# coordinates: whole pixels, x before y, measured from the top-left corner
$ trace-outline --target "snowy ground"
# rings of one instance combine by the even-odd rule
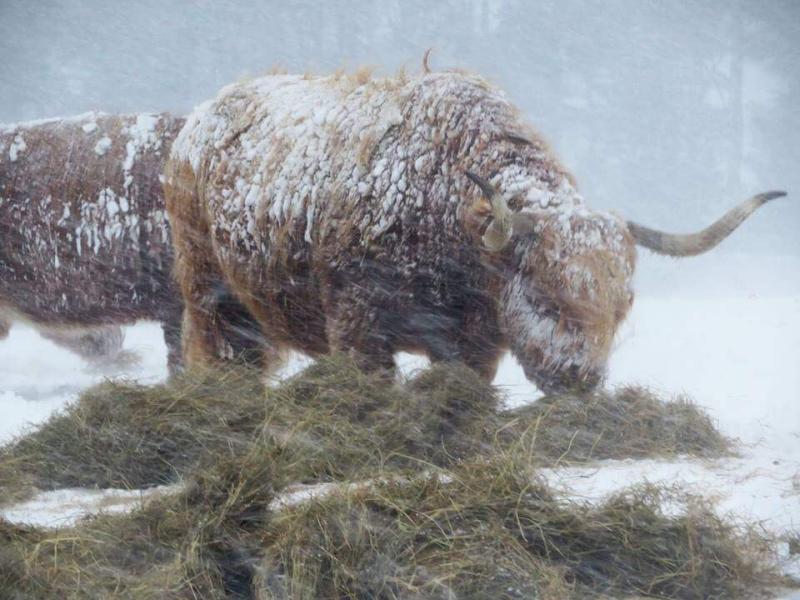
[[[726,256],[722,267],[710,268],[711,262],[661,262],[644,256],[640,268],[645,270],[633,311],[620,333],[610,367],[609,384],[642,383],[668,395],[685,393],[710,412],[723,431],[742,440],[740,457],[713,461],[683,460],[603,461],[586,467],[551,470],[546,474],[552,483],[577,497],[595,500],[636,481],[680,483],[689,490],[718,500],[721,511],[759,524],[777,534],[800,531],[800,283],[800,260],[783,257],[756,260],[750,257]],[[17,324],[0,347],[0,444],[74,399],[79,391],[109,374],[90,370],[80,359],[40,338],[34,330]],[[43,494],[26,504],[5,508],[1,513],[8,519],[47,525],[65,524],[90,511],[120,511],[140,500],[140,492],[70,490]],[[140,362],[115,375],[152,383],[166,377],[164,348],[159,326],[144,322],[127,330],[125,348],[140,355]],[[530,402],[539,395],[509,357],[502,363],[496,382],[506,390],[511,405]],[[404,371],[425,365],[419,359],[407,356],[401,358]],[[302,358],[292,362],[286,374],[303,367]],[[796,561],[788,568],[795,573],[800,565]]]

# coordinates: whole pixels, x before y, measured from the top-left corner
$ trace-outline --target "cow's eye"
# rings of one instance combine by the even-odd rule
[[[551,319],[556,320],[560,320],[560,311],[558,307],[554,304],[550,303],[545,303],[541,305],[540,311],[543,315]]]
[[[525,206],[525,199],[524,195],[518,194],[514,196],[506,199],[509,207],[512,211],[516,212],[522,210]]]

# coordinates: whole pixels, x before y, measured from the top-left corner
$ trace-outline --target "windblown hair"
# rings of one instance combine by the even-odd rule
[[[570,177],[504,96],[477,76],[461,73],[433,73],[411,78],[269,76],[225,88],[214,101],[198,107],[177,139],[167,166],[166,194],[176,240],[177,272],[187,306],[186,354],[188,362],[205,363],[213,359],[217,325],[206,299],[214,296],[207,279],[223,279],[255,318],[273,348],[293,348],[312,354],[346,349],[369,368],[392,368],[392,354],[398,350],[423,351],[434,360],[462,360],[490,377],[510,336],[498,302],[525,260],[552,270],[554,287],[564,287],[565,270],[551,267],[568,256],[575,269],[594,251],[606,250],[620,278],[628,278],[633,268],[632,242],[619,218],[587,210]],[[517,235],[508,247],[486,248],[492,208],[466,174],[470,171],[484,174],[499,188],[513,211],[523,211],[541,219],[531,234],[557,226],[559,243],[526,252],[529,236]]]
[[[460,72],[433,73],[426,67],[421,75],[371,79],[367,71],[323,77],[274,75],[232,85],[194,111],[176,140],[167,164],[165,191],[176,243],[176,271],[186,305],[184,350],[187,362],[201,365],[214,360],[222,322],[213,309],[215,282],[223,281],[253,317],[273,354],[290,347],[313,355],[336,351],[348,351],[367,369],[392,369],[395,351],[421,351],[434,360],[459,360],[491,378],[502,352],[510,347],[529,377],[546,391],[601,382],[616,329],[630,310],[637,243],[666,254],[689,255],[713,248],[762,203],[783,194],[769,193],[740,205],[701,234],[669,235],[587,207],[572,178],[504,94],[476,75]]]

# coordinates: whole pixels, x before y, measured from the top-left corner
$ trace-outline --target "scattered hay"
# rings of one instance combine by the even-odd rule
[[[117,487],[133,489],[174,482],[212,460],[247,446],[256,436],[269,437],[292,460],[292,470],[299,482],[334,481],[365,475],[386,468],[407,468],[448,463],[476,450],[476,443],[488,444],[496,428],[488,417],[496,412],[501,400],[497,392],[464,367],[432,370],[405,386],[389,385],[381,379],[364,375],[351,362],[338,356],[312,365],[306,372],[275,389],[265,389],[255,371],[237,370],[198,379],[179,378],[168,384],[150,387],[124,383],[106,383],[86,391],[78,402],[35,431],[0,450],[0,499],[6,502],[28,494],[31,489],[54,489],[66,487]]]
[[[531,445],[536,455],[550,462],[582,462],[599,459],[639,458],[661,456],[691,455],[706,458],[728,455],[733,452],[733,442],[718,431],[707,414],[683,396],[668,402],[661,401],[653,392],[641,387],[624,387],[614,391],[599,391],[589,394],[568,394],[543,398],[535,403],[509,412],[510,420],[506,435]]]
[[[22,496],[31,488],[50,489],[69,487],[110,487],[134,489],[174,482],[180,475],[198,467],[202,457],[242,444],[259,426],[265,412],[263,387],[256,373],[242,370],[231,371],[194,379],[182,377],[169,384],[148,387],[129,383],[103,383],[84,392],[79,401],[51,419],[47,423],[0,450],[0,502]]]
[[[693,500],[676,516],[668,516],[660,509],[664,501],[677,499],[666,490],[650,486],[627,490],[597,507],[560,500],[520,461],[509,455],[496,455],[486,462],[462,465],[444,477],[432,475],[411,481],[382,483],[321,498],[274,515],[265,532],[264,560],[255,571],[258,598],[350,597],[355,598],[557,598],[635,595],[677,598],[742,597],[776,581],[774,573],[762,565],[764,546],[751,534],[745,535],[717,517],[707,505]]]
[[[47,531],[0,522],[0,589],[8,598],[234,598],[559,598],[654,596],[673,598],[739,597],[780,581],[765,557],[763,540],[735,529],[699,501],[679,498],[660,488],[640,487],[618,495],[597,507],[564,500],[535,477],[535,468],[565,460],[685,453],[707,456],[730,449],[701,411],[683,402],[663,404],[643,390],[548,398],[523,409],[503,412],[497,391],[463,366],[437,366],[400,385],[366,375],[341,356],[322,360],[275,389],[264,388],[256,372],[244,370],[177,380],[155,388],[109,382],[86,392],[78,403],[37,430],[0,450],[0,491],[7,499],[32,487],[98,486],[141,487],[182,480],[181,492],[153,499],[128,515],[100,515],[68,528]],[[367,481],[363,486],[342,486],[325,496],[278,509],[273,500],[295,483]],[[676,515],[663,513],[664,500],[683,506]]]
[[[239,583],[248,546],[248,535],[265,528],[269,504],[273,498],[273,457],[257,445],[233,459],[225,458],[208,470],[191,479],[180,493],[154,500],[126,515],[103,515],[88,519],[77,526],[53,530],[20,527],[0,520],[0,598],[25,598],[228,598],[250,585],[249,573],[243,584]]]
[[[267,420],[273,431],[281,426],[279,419],[291,436],[279,436],[278,440],[287,440],[293,452],[300,452],[318,464],[309,464],[298,482],[339,481],[371,476],[377,472],[427,469],[433,466],[445,467],[491,448],[499,421],[499,409],[502,399],[498,392],[469,369],[459,365],[434,367],[404,385],[389,384],[382,378],[363,374],[351,361],[340,357],[318,362],[273,392],[274,403],[282,410],[271,412]]]
[[[670,598],[749,597],[768,586],[783,583],[764,560],[762,541],[745,535],[714,515],[705,504],[690,502],[674,517],[661,512],[666,491],[651,487],[632,489],[597,507],[565,501],[552,493],[521,455],[496,453],[478,463],[464,463],[445,473],[381,481],[273,512],[268,507],[286,474],[281,472],[282,461],[257,444],[246,453],[226,458],[189,481],[184,492],[159,499],[128,515],[99,516],[67,529],[45,531],[0,523],[0,587],[9,598],[193,598],[553,598],[656,596]]]
[[[402,384],[389,384],[382,378],[364,374],[347,358],[331,357],[319,361],[277,388],[264,388],[257,372],[245,369],[180,377],[167,384],[148,387],[127,383],[104,383],[85,392],[78,402],[35,431],[0,449],[0,503],[29,496],[32,490],[71,487],[112,487],[134,489],[173,483],[224,456],[237,453],[261,437],[276,448],[296,482],[311,483],[373,477],[376,473],[444,468],[522,443],[540,465],[548,466],[565,461],[686,454],[707,457],[730,452],[730,442],[717,432],[707,415],[686,401],[664,403],[646,390],[629,387],[613,393],[555,396],[514,411],[501,411],[502,396],[467,367],[441,364]]]

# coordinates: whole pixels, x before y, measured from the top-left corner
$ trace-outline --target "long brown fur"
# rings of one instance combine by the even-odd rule
[[[165,187],[177,253],[176,272],[185,302],[184,351],[187,365],[204,365],[219,359],[215,353],[223,322],[213,310],[214,281],[223,280],[256,321],[274,356],[291,348],[314,356],[334,351],[350,352],[365,368],[392,371],[395,351],[422,352],[435,361],[461,360],[491,379],[503,352],[511,346],[532,379],[547,390],[583,380],[594,385],[599,380],[611,336],[630,305],[627,287],[635,251],[620,221],[610,216],[576,213],[574,228],[590,230],[600,245],[622,243],[630,252],[607,253],[621,276],[609,283],[601,318],[585,323],[594,314],[587,308],[573,316],[566,307],[579,308],[583,300],[560,295],[553,300],[566,306],[556,318],[572,338],[562,351],[584,356],[582,363],[553,357],[540,344],[549,342],[515,331],[528,317],[511,309],[519,301],[517,275],[523,276],[532,296],[549,294],[547,277],[536,284],[533,270],[560,248],[540,246],[532,249],[530,236],[515,236],[507,249],[483,247],[492,209],[466,174],[470,170],[499,177],[523,163],[545,194],[573,202],[572,179],[550,154],[541,139],[519,117],[519,113],[482,79],[458,72],[368,81],[361,75],[324,78],[268,77],[227,88],[215,102],[188,120],[167,163]],[[306,123],[304,114],[277,124],[270,115],[299,101],[335,113],[334,97],[342,97],[357,124],[309,125],[302,140],[281,129]],[[301,96],[282,105],[263,89],[305,89],[322,96],[319,102]],[[562,215],[556,205],[544,209],[521,198],[510,198],[512,211],[527,210],[543,219]],[[316,204],[302,187],[317,178],[322,182]],[[403,182],[376,174],[388,160],[387,171],[403,170]],[[570,259],[579,262],[595,249],[577,245]],[[293,217],[276,216],[288,206],[301,207]],[[567,271],[547,266],[553,277],[563,279]],[[362,181],[347,181],[350,171],[364,173]],[[204,139],[206,126],[220,128]],[[509,131],[526,137],[523,145]],[[252,210],[244,208],[256,192]],[[278,181],[285,197],[276,197]],[[326,150],[311,155],[317,144]]]
[[[458,71],[428,73],[370,80],[364,72],[318,77],[291,75],[269,76],[229,86],[192,114],[175,142],[165,172],[165,190],[177,252],[176,273],[186,305],[184,351],[189,365],[205,365],[220,358],[214,351],[224,330],[224,321],[214,309],[215,282],[224,282],[253,318],[272,356],[292,348],[315,356],[337,350],[353,355],[364,368],[392,371],[396,351],[424,352],[432,361],[462,361],[491,379],[503,352],[510,348],[531,380],[547,392],[574,386],[593,387],[602,381],[616,331],[632,307],[637,235],[621,217],[588,208],[570,175],[503,93],[478,76]],[[730,219],[714,229],[716,242],[732,231]]]
[[[181,361],[178,345],[182,303],[171,278],[172,252],[159,178],[168,148],[184,121],[164,114],[153,118],[152,143],[134,144],[137,115],[125,116],[88,114],[83,117],[6,127],[0,137],[0,304],[9,312],[44,328],[109,326],[132,323],[141,318],[163,322],[171,366]]]
[[[21,319],[35,325],[46,337],[90,359],[119,350],[123,339],[119,326],[142,319],[162,323],[171,372],[182,365],[180,337],[183,303],[173,277],[173,250],[161,180],[168,149],[185,120],[167,115],[106,115],[91,113],[79,117],[0,127],[0,336],[7,333],[12,321]],[[219,352],[228,354],[233,343],[240,351],[248,345],[229,330]],[[216,297],[218,312],[237,311],[221,286]],[[252,326],[242,325],[241,330],[248,336]]]

